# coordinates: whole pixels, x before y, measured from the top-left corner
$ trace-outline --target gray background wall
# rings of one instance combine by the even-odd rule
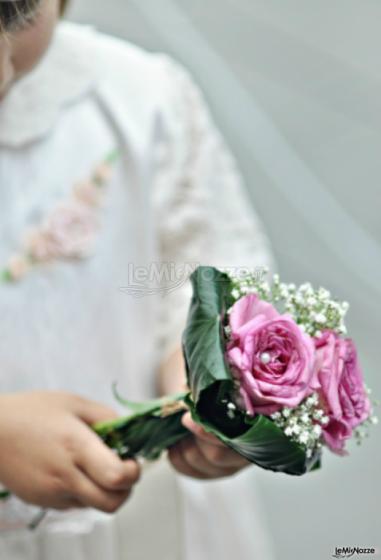
[[[368,380],[376,395],[381,395],[380,369],[381,257],[381,157],[381,106],[380,35],[381,3],[376,0],[207,0],[74,0],[69,17],[78,21],[94,23],[101,29],[137,43],[149,49],[169,52],[189,67],[204,90],[216,119],[226,135],[244,173],[253,202],[266,225],[284,278],[295,281],[309,280],[330,287],[338,297],[351,301],[349,327],[358,344]],[[279,560],[323,560],[332,556],[335,545],[381,546],[380,501],[380,432],[378,427],[361,449],[351,446],[351,458],[343,459],[325,454],[323,471],[297,480],[258,471],[262,485],[264,512],[269,521]]]

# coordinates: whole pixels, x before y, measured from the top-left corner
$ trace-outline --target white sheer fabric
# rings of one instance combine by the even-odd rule
[[[18,248],[24,233],[69,193],[76,181],[88,177],[97,163],[116,146],[121,153],[100,214],[102,225],[92,258],[77,263],[59,262],[35,269],[18,284],[0,286],[0,365],[0,391],[5,392],[39,389],[67,390],[115,405],[110,386],[116,380],[120,393],[136,400],[154,395],[155,371],[160,360],[179,342],[189,300],[189,287],[185,285],[163,297],[132,298],[119,290],[128,287],[128,265],[148,267],[157,262],[207,262],[223,266],[260,266],[272,264],[266,240],[241,187],[241,180],[233,160],[212,123],[198,91],[186,73],[166,57],[149,55],[134,47],[71,24],[62,24],[47,57],[31,75],[19,83],[0,107],[0,263],[5,263]],[[218,538],[211,538],[207,549],[202,546],[196,560],[232,558],[227,544],[232,539],[242,544],[242,560],[263,556],[267,538],[256,510],[254,471],[226,482],[209,485],[185,482],[179,485],[168,467],[158,465],[150,470],[137,495],[119,516],[112,517],[94,513],[50,514],[38,533],[16,532],[0,537],[1,557],[8,560],[51,560],[63,557],[78,560],[112,560],[148,558],[152,555],[169,560],[189,557],[192,553],[193,537],[208,527]],[[229,505],[233,495],[243,519],[252,519],[255,530],[249,533]],[[73,57],[73,46],[81,52],[80,57]],[[217,501],[219,513],[210,518]],[[202,499],[203,507],[193,507]]]

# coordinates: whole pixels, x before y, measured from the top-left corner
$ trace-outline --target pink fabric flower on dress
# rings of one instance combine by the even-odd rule
[[[74,195],[77,200],[82,203],[92,207],[96,207],[100,206],[102,198],[103,193],[101,189],[95,183],[91,181],[82,181],[84,182],[77,183],[74,188]]]
[[[15,281],[19,280],[25,276],[29,270],[30,266],[27,259],[21,255],[15,255],[10,258],[8,263],[7,270],[9,274],[11,279]]]
[[[236,302],[231,311],[229,324],[231,331],[231,338],[227,350],[227,359],[240,385],[240,394],[243,399],[246,410],[251,414],[259,413],[269,415],[284,407],[295,407],[314,390],[314,344],[311,338],[301,330],[290,316],[281,314],[270,304],[261,300],[255,295],[249,295]]]
[[[57,258],[80,258],[88,255],[98,227],[98,222],[93,211],[85,205],[75,201],[71,201],[67,203],[59,205],[47,218],[44,224],[41,228],[30,234],[27,240],[27,251],[32,258],[38,261],[45,261]]]
[[[107,182],[111,179],[112,171],[112,166],[107,162],[103,162],[97,167],[94,173],[94,179],[97,183],[102,184],[106,183]]]
[[[345,441],[350,438],[354,429],[365,421],[370,415],[371,405],[365,389],[362,372],[358,360],[356,348],[352,340],[341,338],[335,333],[328,330],[323,333],[322,337],[316,340],[316,370],[319,383],[321,387],[319,391],[330,422],[323,428],[323,436],[326,443],[331,450],[339,454],[344,454]]]

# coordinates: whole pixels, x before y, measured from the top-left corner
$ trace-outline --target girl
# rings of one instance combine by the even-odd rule
[[[49,560],[58,558],[106,560],[149,558],[153,553],[160,558],[224,559],[240,553],[241,558],[268,557],[258,519],[253,516],[251,469],[233,480],[204,484],[173,475],[164,465],[154,466],[141,483],[139,463],[119,460],[92,432],[89,425],[120,414],[111,393],[112,382],[117,380],[120,393],[133,400],[176,391],[185,384],[180,341],[190,298],[184,271],[191,265],[205,263],[223,266],[252,266],[269,264],[269,255],[264,237],[242,191],[235,164],[210,119],[200,94],[187,73],[166,56],[145,53],[133,46],[82,27],[57,21],[66,4],[57,0],[0,1],[0,267],[2,278],[0,286],[0,482],[22,501],[50,510],[39,531],[4,531],[0,541],[0,558]],[[248,466],[240,457],[197,428],[187,415],[183,420],[191,435],[169,451],[169,461],[178,473],[194,479],[214,479],[232,476]],[[11,500],[2,504],[3,529],[12,527]],[[161,275],[161,282],[152,289],[152,273],[159,265],[171,273]],[[148,292],[141,298],[132,297],[137,284]],[[128,503],[134,485],[138,495]]]

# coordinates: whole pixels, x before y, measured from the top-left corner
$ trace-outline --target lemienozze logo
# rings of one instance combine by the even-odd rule
[[[375,548],[352,547],[336,547],[335,552],[332,556],[339,559],[352,557],[355,555],[368,555],[377,553]]]

